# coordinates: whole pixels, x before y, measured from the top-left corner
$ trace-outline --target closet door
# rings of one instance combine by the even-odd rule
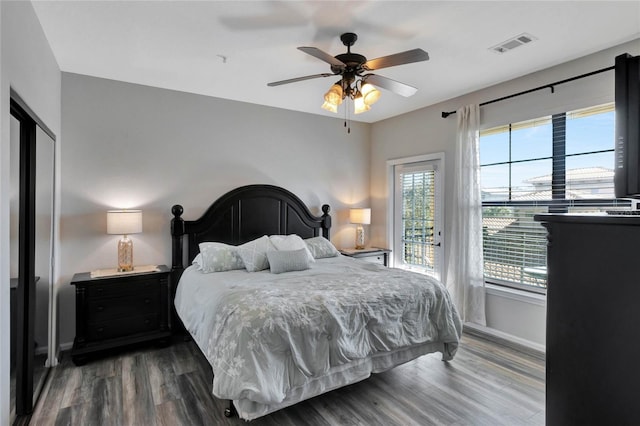
[[[29,415],[45,378],[49,343],[52,282],[52,251],[54,167],[54,139],[50,132],[12,91],[11,98],[11,207],[10,241],[11,253],[10,265],[11,277],[11,404],[12,418]]]

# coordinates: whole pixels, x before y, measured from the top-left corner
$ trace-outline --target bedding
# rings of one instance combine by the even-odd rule
[[[241,418],[250,420],[336,388],[365,379],[372,373],[381,372],[427,353],[441,352],[443,360],[451,360],[456,352],[462,328],[461,321],[448,293],[440,282],[424,275],[383,266],[343,256],[318,258],[305,270],[274,274],[267,270],[250,273],[243,269],[205,274],[193,265],[184,270],[177,287],[175,304],[178,315],[211,365],[214,373],[213,394],[219,398],[232,400]]]
[[[304,241],[312,256],[316,259],[339,256],[340,254],[336,247],[328,240],[321,236],[305,239]]]

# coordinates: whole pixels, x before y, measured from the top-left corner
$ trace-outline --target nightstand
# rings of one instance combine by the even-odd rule
[[[383,248],[378,248],[372,247],[359,250],[357,249],[345,249],[339,250],[341,254],[351,257],[356,258],[360,258],[366,261],[381,264],[388,267],[388,257],[391,250]]]
[[[159,265],[156,271],[94,277],[88,272],[75,274],[70,284],[76,287],[76,335],[71,353],[73,362],[78,366],[87,361],[88,356],[104,351],[146,341],[157,341],[168,344],[171,336],[169,289],[170,269],[164,265]]]

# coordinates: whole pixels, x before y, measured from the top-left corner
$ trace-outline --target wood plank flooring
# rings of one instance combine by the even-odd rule
[[[443,363],[439,354],[428,355],[356,384],[336,390],[252,421],[251,425],[493,425],[544,425],[544,361],[465,333],[455,360]],[[165,348],[149,347],[123,352],[88,363],[81,367],[74,366],[68,355],[63,357],[61,364],[53,370],[31,420],[31,425],[158,425],[245,425],[244,419],[224,417],[223,412],[226,402],[217,399],[210,394],[212,374],[208,364],[193,342],[179,342]]]

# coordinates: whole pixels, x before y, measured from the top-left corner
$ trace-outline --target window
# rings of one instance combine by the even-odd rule
[[[393,209],[394,225],[394,267],[413,270],[431,275],[439,278],[441,273],[441,243],[442,239],[441,224],[441,167],[442,159],[438,157],[424,161],[408,161],[394,166],[394,205]]]
[[[630,206],[628,201],[615,199],[613,186],[614,164],[614,104],[609,104],[568,112],[484,130],[480,135],[480,153],[483,214],[483,240],[485,281],[540,292],[546,290],[546,230],[532,218],[536,213],[599,212],[615,207]]]

